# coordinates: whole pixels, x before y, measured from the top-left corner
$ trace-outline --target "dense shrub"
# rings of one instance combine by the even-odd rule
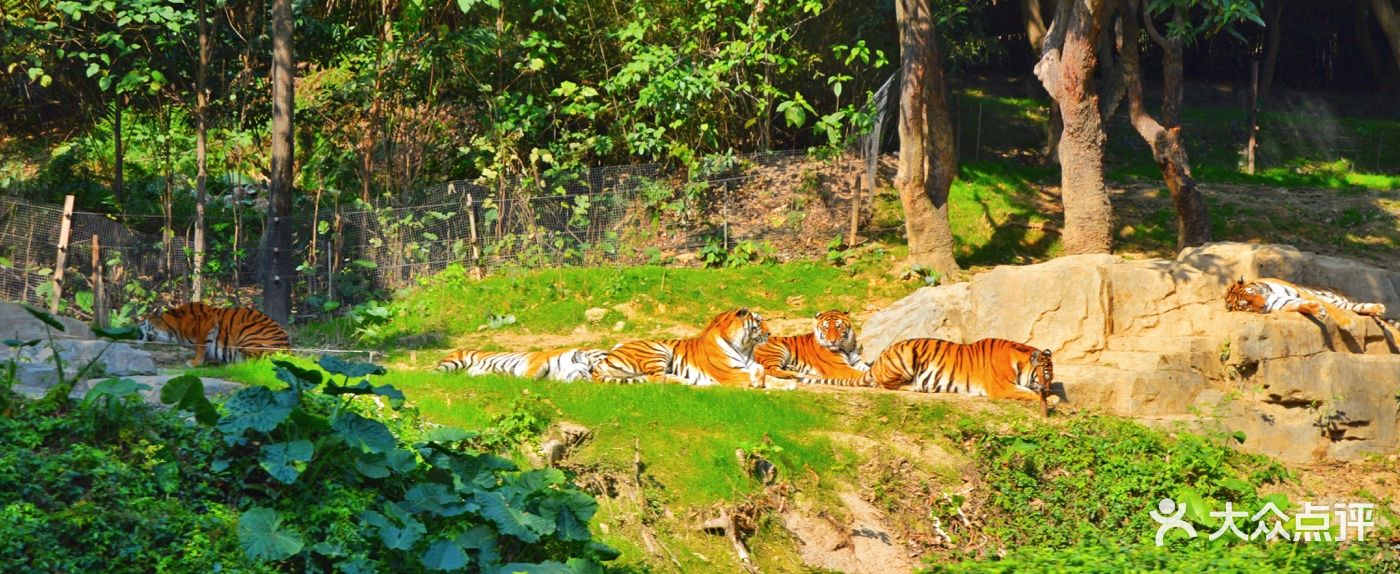
[[[319,364],[341,378],[338,384],[326,372],[277,361],[277,373],[286,388],[248,387],[216,406],[204,399],[202,383],[195,377],[177,377],[162,390],[162,400],[175,406],[173,413],[141,405],[134,382],[115,381],[99,385],[81,405],[61,400],[27,401],[8,397],[0,424],[0,558],[7,570],[49,572],[271,571],[352,572],[473,571],[589,572],[617,553],[592,539],[588,524],[598,505],[556,469],[520,470],[509,460],[481,448],[510,448],[509,429],[487,429],[481,433],[423,425],[396,389],[368,381],[382,368],[325,358]]]

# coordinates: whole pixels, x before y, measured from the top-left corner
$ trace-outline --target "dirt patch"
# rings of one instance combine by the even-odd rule
[[[1400,190],[1382,191],[1359,189],[1308,189],[1229,184],[1202,184],[1201,189],[1210,207],[1215,240],[1292,245],[1306,251],[1361,260],[1383,268],[1396,269],[1400,258]],[[1138,254],[1147,257],[1173,257],[1176,233],[1176,212],[1169,195],[1159,182],[1142,181],[1113,190],[1112,200],[1119,222],[1119,253]]]
[[[804,563],[810,566],[854,574],[880,574],[912,571],[916,565],[909,557],[908,551],[886,525],[884,514],[853,491],[845,491],[837,494],[850,519],[842,524],[825,512],[814,513],[809,510],[790,510],[782,515],[783,525],[798,538],[800,555]]]

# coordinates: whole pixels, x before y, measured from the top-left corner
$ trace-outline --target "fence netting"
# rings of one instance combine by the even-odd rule
[[[724,157],[707,162],[699,177],[679,178],[665,174],[657,164],[596,168],[546,180],[513,180],[486,186],[469,181],[450,181],[416,191],[410,205],[367,206],[348,197],[298,195],[292,217],[297,315],[317,315],[346,302],[415,285],[418,280],[454,264],[485,272],[499,267],[536,268],[565,265],[643,262],[656,256],[634,248],[630,239],[645,234],[649,245],[667,245],[667,255],[693,252],[712,242],[727,247],[745,240],[764,240],[773,230],[736,221],[745,186],[766,187],[781,179],[799,180],[812,164],[843,175],[813,184],[840,188],[823,207],[833,221],[845,218],[855,181],[866,165],[859,156],[843,155],[820,159],[800,150]],[[173,217],[170,234],[164,234],[164,215],[118,215],[77,211],[73,212],[61,301],[66,313],[91,318],[96,261],[111,315],[122,323],[158,306],[190,300],[193,253],[193,219]],[[266,268],[260,245],[266,202],[254,196],[230,201],[214,197],[206,213],[205,300],[228,304],[260,305],[262,269]],[[59,206],[0,197],[0,299],[47,306],[53,298],[53,277],[63,213]],[[94,262],[91,245],[95,236],[99,249]]]

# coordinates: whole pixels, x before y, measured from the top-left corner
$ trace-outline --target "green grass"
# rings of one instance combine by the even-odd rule
[[[505,270],[475,281],[460,267],[450,267],[423,286],[403,293],[390,307],[393,315],[372,342],[388,342],[422,347],[462,342],[461,337],[479,334],[491,314],[515,316],[516,322],[490,331],[492,335],[566,334],[589,324],[584,313],[591,308],[609,309],[602,321],[593,326],[611,340],[655,335],[675,326],[701,327],[721,311],[745,306],[770,316],[809,317],[828,309],[862,309],[867,303],[894,300],[917,285],[893,281],[874,271],[863,273],[813,261],[726,269],[667,268],[657,266],[574,268],[521,271]],[[313,339],[334,331],[348,332],[348,319],[307,327],[305,335]],[[617,321],[625,322],[622,331],[611,331]]]
[[[376,384],[392,384],[404,391],[429,421],[470,429],[483,428],[514,406],[529,405],[549,418],[578,423],[592,430],[595,438],[579,456],[578,462],[607,464],[631,460],[633,440],[638,441],[649,474],[668,487],[669,501],[684,506],[698,506],[742,496],[758,489],[757,483],[743,476],[735,461],[734,450],[770,442],[782,449],[775,461],[786,476],[795,477],[812,472],[831,478],[851,455],[825,435],[828,430],[843,428],[847,424],[836,414],[841,407],[830,397],[813,393],[651,384],[627,385],[565,384],[500,376],[473,377],[432,372],[393,371],[376,379]],[[269,360],[254,360],[227,366],[195,369],[194,374],[278,387]]]

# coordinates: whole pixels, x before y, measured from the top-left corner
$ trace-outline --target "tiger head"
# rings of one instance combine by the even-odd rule
[[[167,343],[180,343],[179,322],[182,317],[181,309],[177,308],[161,312],[154,312],[144,318],[138,325],[138,341],[145,341]]]
[[[1241,277],[1230,286],[1225,297],[1226,306],[1228,311],[1258,311],[1265,308],[1267,295],[1264,293],[1264,289],[1259,283],[1247,282]]]
[[[856,343],[854,330],[849,312],[834,310],[830,310],[815,315],[814,334],[818,343],[824,347],[840,350],[850,350],[854,348]]]
[[[1031,378],[1028,388],[1040,392],[1043,396],[1049,393],[1053,380],[1053,369],[1052,352],[1048,349],[1034,351],[1031,355]]]
[[[765,321],[760,315],[745,308],[727,311],[715,317],[704,330],[707,334],[717,332],[720,338],[747,354],[751,355],[754,348],[766,342],[770,336],[770,332]]]

